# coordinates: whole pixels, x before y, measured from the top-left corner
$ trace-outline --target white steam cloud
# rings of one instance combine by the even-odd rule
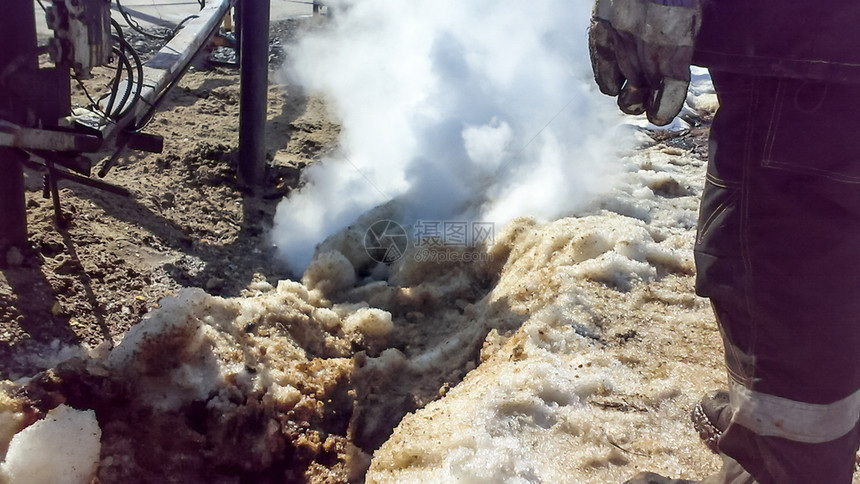
[[[590,0],[408,0],[362,0],[354,2],[331,2],[335,20],[322,31],[306,36],[291,53],[294,63],[287,68],[290,78],[312,92],[322,93],[343,125],[337,152],[304,171],[306,186],[286,199],[278,206],[272,238],[293,270],[302,271],[311,260],[315,245],[378,205],[396,198],[407,225],[419,220],[477,220],[501,224],[523,214],[547,219],[572,213],[609,185],[619,137],[611,137],[619,119],[611,99],[601,96],[593,85],[587,50],[586,31],[592,4]]]

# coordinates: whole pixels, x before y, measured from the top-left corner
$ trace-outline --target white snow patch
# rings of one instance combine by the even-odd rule
[[[19,432],[12,438],[5,460],[0,467],[0,476],[5,477],[7,484],[89,484],[92,479],[99,460],[101,445],[101,431],[93,410],[82,411],[63,405],[49,411],[44,419],[36,422]]]

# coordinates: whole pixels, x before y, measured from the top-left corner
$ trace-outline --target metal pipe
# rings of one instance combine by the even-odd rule
[[[34,170],[50,170],[46,175],[55,177],[57,181],[63,179],[125,197],[131,196],[131,192],[122,187],[116,186],[91,178],[78,175],[53,166],[53,170],[49,167],[44,166],[34,162],[26,162],[25,166]],[[52,188],[49,183],[46,187],[49,195]]]
[[[55,220],[58,227],[65,228],[67,224],[67,220],[63,215],[59,195],[57,170],[51,160],[46,162],[48,172],[45,180],[48,186],[53,205],[55,216]]]
[[[0,15],[4,20],[4,28],[0,30],[0,45],[4,45],[0,52],[0,109],[10,122],[19,123],[26,121],[27,106],[22,100],[12,80],[19,74],[30,74],[36,71],[37,67],[35,16],[33,4],[31,0],[1,0],[0,5]],[[27,240],[25,191],[20,151],[13,148],[0,147],[0,265],[5,265],[7,250],[12,247],[25,247]]]
[[[241,40],[239,57],[241,78],[239,152],[238,173],[240,182],[247,191],[253,192],[261,183],[265,174],[265,127],[267,114],[268,66],[268,41],[270,0],[239,0],[238,26]]]
[[[27,240],[27,233],[25,199],[25,190],[23,172],[23,166],[20,160],[21,156],[16,150],[8,148],[0,148],[0,265],[4,265],[7,250],[12,247],[25,247]]]

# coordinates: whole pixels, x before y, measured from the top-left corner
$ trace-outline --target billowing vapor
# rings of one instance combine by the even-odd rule
[[[292,82],[324,96],[343,127],[337,151],[304,172],[306,185],[279,204],[271,237],[294,271],[302,271],[310,261],[316,244],[354,221],[363,212],[396,199],[407,225],[419,220],[477,220],[502,224],[521,214],[547,219],[573,213],[611,183],[618,136],[612,137],[619,118],[610,99],[601,96],[593,86],[585,36],[592,3],[586,0],[408,0],[362,0],[350,2],[329,2],[335,14],[329,26],[304,38],[291,54],[294,61],[287,69]]]

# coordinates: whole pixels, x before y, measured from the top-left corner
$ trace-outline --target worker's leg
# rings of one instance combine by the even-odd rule
[[[860,289],[860,120],[853,111],[860,106],[860,90],[855,86],[828,85],[770,78],[756,78],[716,72],[712,74],[722,103],[712,128],[708,179],[703,200],[696,254],[699,293],[711,298],[724,337],[734,417],[720,441],[720,449],[738,461],[762,483],[850,483],[858,441],[858,417],[860,413]]]

